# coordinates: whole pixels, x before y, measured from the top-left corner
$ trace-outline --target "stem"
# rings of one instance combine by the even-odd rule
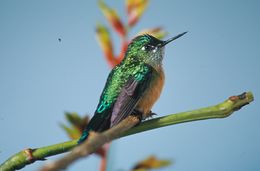
[[[100,166],[99,171],[106,171],[107,166],[108,154],[110,146],[110,143],[105,144],[102,148],[103,150],[103,154],[101,156]]]
[[[8,159],[3,163],[0,166],[0,171],[9,171],[18,170],[24,167],[28,164],[30,164],[36,161],[37,160],[45,160],[45,157],[47,157],[59,154],[66,152],[70,150],[77,145],[77,140],[71,140],[73,141],[69,141],[61,143],[43,147],[35,149],[29,149],[23,150],[14,155]]]
[[[72,163],[84,157],[88,156],[97,150],[105,144],[115,139],[124,132],[129,129],[133,127],[137,124],[139,123],[139,119],[135,116],[131,115],[125,119],[120,122],[120,123],[105,131],[101,133],[90,132],[90,135],[86,141],[76,147],[69,153],[62,158],[48,164],[47,164],[40,169],[40,171],[54,171],[58,170],[65,169]]]
[[[221,103],[214,106],[199,109],[186,112],[183,112],[153,119],[144,122],[135,127],[128,130],[123,133],[117,135],[113,132],[112,138],[107,136],[104,142],[106,142],[119,137],[123,137],[141,132],[166,126],[176,124],[193,121],[200,120],[218,118],[224,118],[230,116],[233,112],[238,110],[242,107],[248,104],[254,100],[252,92],[248,92],[237,96],[232,96],[228,99]],[[70,141],[49,146],[43,147],[36,149],[30,149],[24,150],[14,155],[8,159],[0,165],[0,171],[10,171],[23,168],[25,166],[32,163],[37,160],[43,160],[47,157],[59,154],[66,152],[70,150],[77,145],[77,140],[72,140],[74,141]],[[100,143],[98,144],[101,146],[104,144]],[[89,149],[89,151],[93,151],[93,149]]]
[[[146,121],[136,127],[133,128],[125,132],[121,137],[123,137],[134,134],[154,129],[171,125],[188,122],[193,121],[209,119],[220,118],[224,118],[229,116],[234,112],[238,110],[244,106],[248,104],[254,100],[253,94],[251,92],[247,92],[237,96],[231,96],[230,98],[225,101],[217,105],[199,109],[175,114],[171,114],[163,117],[160,117]]]

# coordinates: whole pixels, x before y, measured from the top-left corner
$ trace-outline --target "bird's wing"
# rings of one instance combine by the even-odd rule
[[[155,70],[149,65],[144,65],[142,70],[139,71],[129,78],[124,87],[122,88],[120,93],[115,103],[112,111],[111,122],[110,127],[111,127],[117,124],[124,119],[129,115],[130,115],[136,106],[146,89],[149,85],[151,81],[152,76],[152,72]]]
[[[100,101],[98,105],[94,115],[89,122],[84,130],[84,131],[78,142],[79,143],[83,142],[88,136],[90,131],[99,131],[97,132],[103,131],[114,125],[118,123],[131,113],[137,104],[140,98],[147,87],[150,83],[152,75],[154,69],[149,65],[143,65],[140,70],[139,70],[129,77],[127,81],[120,78],[120,76],[116,74],[116,71],[113,69],[109,75],[104,89],[101,95]],[[119,76],[116,80],[120,80],[120,84],[115,84],[111,81],[113,77]]]
[[[115,102],[109,103],[108,102],[104,97],[106,96],[107,92],[106,92],[109,87],[111,87],[111,81],[112,79],[115,75],[115,69],[113,69],[110,73],[108,77],[105,85],[101,95],[99,103],[93,117],[91,119],[87,125],[87,126],[85,129],[85,130],[90,131],[90,130],[99,132],[109,128],[110,124],[110,120],[113,107],[113,106]],[[114,89],[118,88],[120,87],[117,87]]]
[[[115,100],[111,100],[114,98],[116,98],[117,93],[114,90],[118,88],[119,88],[120,85],[117,87],[112,86],[112,88],[114,89],[110,90],[112,82],[111,81],[112,79],[115,75],[115,69],[113,69],[110,73],[108,77],[104,88],[100,97],[99,103],[93,117],[91,119],[87,125],[84,129],[82,134],[79,140],[78,139],[78,143],[82,143],[85,139],[86,140],[89,135],[89,131],[93,131],[100,132],[109,128],[110,124],[110,120],[113,107],[114,103]],[[108,94],[107,91],[108,89],[113,92],[115,92],[115,93],[112,95],[116,97],[112,97],[107,95]],[[107,100],[106,97],[110,97],[113,98],[108,100]],[[109,101],[110,103],[107,102]]]

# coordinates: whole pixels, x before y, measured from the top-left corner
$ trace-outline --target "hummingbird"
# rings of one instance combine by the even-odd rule
[[[128,116],[131,115],[135,115],[139,117],[140,122],[153,114],[151,110],[153,106],[158,99],[164,86],[165,75],[163,69],[162,61],[164,57],[164,47],[169,43],[187,33],[188,32],[184,32],[165,41],[156,38],[148,34],[140,35],[134,38],[129,44],[123,60],[116,66],[110,72],[103,90],[101,94],[99,102],[93,117],[85,128],[78,142],[79,144],[86,140],[90,131],[102,132],[117,124]]]

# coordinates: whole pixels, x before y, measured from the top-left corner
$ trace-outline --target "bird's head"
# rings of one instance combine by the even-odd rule
[[[128,46],[128,48],[125,56],[124,61],[129,63],[142,62],[149,64],[155,67],[161,65],[164,54],[164,49],[165,45],[187,33],[188,32],[183,32],[185,33],[180,34],[165,41],[161,40],[158,39],[148,34],[141,35],[134,38]]]

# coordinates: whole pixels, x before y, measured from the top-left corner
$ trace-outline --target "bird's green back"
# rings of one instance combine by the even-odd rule
[[[134,77],[137,79],[142,79],[142,73],[148,72],[147,71],[147,66],[143,63],[133,64],[121,63],[112,70],[109,75],[105,86],[101,95],[99,103],[97,108],[96,113],[101,113],[107,109],[112,107],[121,91],[130,77]]]

